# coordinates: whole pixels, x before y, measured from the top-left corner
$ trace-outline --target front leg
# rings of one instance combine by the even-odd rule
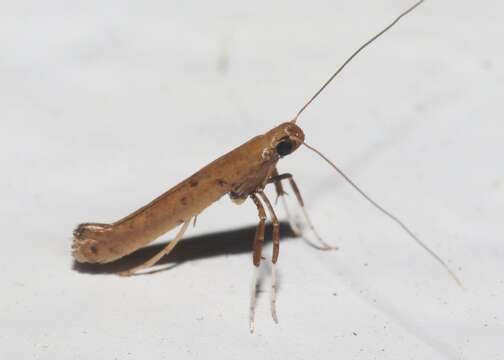
[[[253,201],[256,206],[258,211],[259,223],[257,227],[253,244],[253,263],[254,267],[251,288],[249,314],[249,329],[252,334],[254,330],[255,306],[256,304],[257,280],[259,272],[259,268],[261,259],[262,246],[264,241],[266,214],[265,210],[261,202],[258,197],[254,194],[250,194],[250,197]]]
[[[291,174],[284,174],[280,177],[276,168],[275,168],[272,174],[267,183],[274,183],[275,189],[277,195],[275,201],[275,206],[278,202],[278,199],[281,199],[284,209],[286,217],[292,231],[298,237],[303,235],[301,231],[291,216],[290,211],[285,198],[285,195],[288,195],[284,190],[281,180],[287,175]]]
[[[308,240],[296,226],[293,230],[300,233],[305,241],[311,246],[317,249],[322,250],[335,250],[339,247],[328,245],[320,236],[316,230],[306,210],[304,202],[297,185],[293,178],[293,175],[289,173],[279,174],[275,169],[274,175],[269,178],[268,183],[274,183],[277,190],[278,197],[283,196],[285,193],[281,185],[281,180],[288,180],[291,187],[302,210],[305,220],[313,233],[317,240],[321,245],[317,245]],[[293,222],[290,219],[290,214],[284,200],[284,204],[286,211],[287,216],[292,227]],[[280,186],[276,185],[280,183]]]
[[[280,225],[277,217],[275,213],[272,205],[265,193],[261,191],[259,194],[264,203],[266,204],[271,218],[273,229],[273,251],[271,267],[271,281],[270,304],[270,308],[272,317],[276,324],[278,322],[278,318],[276,310],[276,291],[277,287],[276,278],[276,265],[278,258],[279,254],[280,236]]]

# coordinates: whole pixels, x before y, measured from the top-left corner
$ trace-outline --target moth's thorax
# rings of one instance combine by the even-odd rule
[[[240,185],[231,192],[231,196],[234,201],[239,202],[243,201],[249,194],[262,190],[266,185],[278,162],[281,158],[295,151],[304,142],[304,133],[297,125],[291,122],[286,122],[253,139],[249,142],[245,144],[241,150],[244,157],[247,161],[243,169],[247,169],[240,174]]]

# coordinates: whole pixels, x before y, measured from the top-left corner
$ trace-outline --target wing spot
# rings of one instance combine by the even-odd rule
[[[91,245],[90,248],[91,252],[95,255],[97,255],[99,251],[97,247],[95,245]]]

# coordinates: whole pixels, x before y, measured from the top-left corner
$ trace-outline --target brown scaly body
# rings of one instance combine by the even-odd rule
[[[280,125],[262,135],[257,136],[211,163],[143,207],[115,223],[109,224],[85,223],[78,226],[74,232],[73,255],[78,262],[105,263],[113,261],[131,253],[146,245],[165,233],[195,216],[226,194],[230,194],[231,198],[239,203],[251,194],[263,189],[274,170],[280,156],[276,151],[276,146],[281,142],[290,139],[293,152],[304,140],[304,135],[301,129],[291,121]]]
[[[393,26],[402,18],[419,6],[425,0],[420,0],[402,13],[390,24],[357,49],[306,103],[291,122],[283,123],[264,134],[256,137],[216,160],[145,206],[124,218],[112,224],[87,223],[79,225],[74,232],[73,255],[78,262],[105,263],[113,261],[133,252],[151,242],[176,226],[181,225],[175,238],[161,251],[142,265],[121,273],[121,275],[131,275],[137,271],[156,264],[162,257],[170,253],[182,238],[191,220],[196,218],[202,211],[227,193],[234,202],[241,203],[250,197],[258,209],[259,222],[253,244],[253,262],[255,269],[251,290],[250,307],[250,331],[254,330],[254,312],[256,295],[257,273],[261,259],[261,251],[264,238],[266,215],[265,204],[273,226],[273,252],[271,262],[271,273],[272,279],[270,303],[272,317],[277,323],[276,306],[276,278],[275,265],[278,259],[280,238],[279,222],[272,205],[263,190],[267,183],[274,183],[278,196],[284,195],[281,180],[288,180],[293,191],[302,209],[307,223],[321,246],[311,245],[324,250],[334,249],[323,241],[315,231],[304,208],[304,204],[296,184],[290,174],[277,174],[276,165],[280,158],[293,152],[302,144],[319,155],[344,178],[348,183],[381,212],[392,220],[443,266],[458,284],[462,286],[459,279],[440,257],[431,250],[401,221],[368,196],[333,163],[319,151],[304,142],[304,132],[295,124],[299,116],[356,55]],[[286,216],[290,218],[286,208]]]

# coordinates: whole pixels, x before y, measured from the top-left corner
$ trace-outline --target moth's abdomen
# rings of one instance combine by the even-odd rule
[[[112,227],[110,224],[88,223],[84,223],[77,226],[73,233],[72,254],[76,261],[80,262],[99,263],[109,262],[112,255],[110,249],[104,246],[103,238],[105,238],[107,233],[111,231]]]

